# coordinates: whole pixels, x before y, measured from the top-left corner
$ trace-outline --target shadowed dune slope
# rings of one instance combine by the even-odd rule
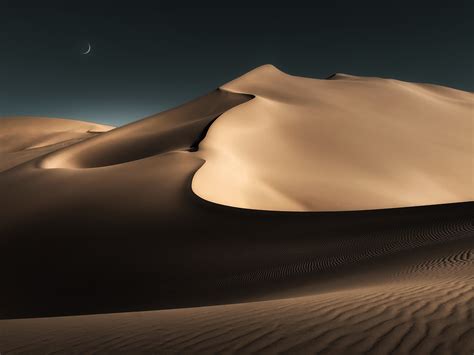
[[[303,78],[288,75],[269,65],[256,69],[221,87],[225,90],[252,95],[256,98],[225,113],[213,124],[201,145],[199,154],[206,162],[193,178],[193,191],[202,198],[218,203],[243,208],[298,211],[358,210],[436,204],[466,201],[474,198],[473,178],[474,94],[434,85],[410,83],[387,79],[358,77],[338,74],[327,80]]]

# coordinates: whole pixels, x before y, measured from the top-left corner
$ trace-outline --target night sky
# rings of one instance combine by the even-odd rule
[[[474,1],[414,1],[410,2],[318,1],[253,2],[249,1],[196,1],[188,4],[178,1],[125,1],[104,2],[70,1],[37,1],[1,0],[0,5],[0,115],[28,115],[71,118],[120,125],[164,110],[206,93],[259,65],[270,63],[289,74],[324,78],[336,72],[367,76],[389,77],[409,81],[434,83],[474,92],[473,65],[474,61],[473,34]],[[87,48],[88,41],[93,48],[89,55],[81,55]]]

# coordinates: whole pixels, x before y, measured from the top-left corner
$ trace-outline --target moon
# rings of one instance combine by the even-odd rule
[[[85,55],[89,54],[91,51],[91,45],[88,41],[88,49],[84,52],[81,54]]]

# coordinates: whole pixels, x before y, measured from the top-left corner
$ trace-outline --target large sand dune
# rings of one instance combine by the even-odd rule
[[[254,95],[255,99],[226,112],[212,126],[200,147],[200,155],[206,162],[193,179],[193,190],[200,196],[210,201],[237,207],[272,210],[314,211],[372,209],[434,204],[473,200],[472,178],[474,159],[472,152],[473,132],[473,94],[442,87],[375,78],[366,78],[337,74],[326,81],[290,76],[269,65],[259,68],[223,86],[223,90]]]
[[[474,239],[472,190],[472,94],[447,88],[374,78],[361,78],[338,75],[325,80],[292,77],[265,65],[190,103],[119,128],[60,119],[28,118],[0,120],[0,280],[0,353],[88,353],[93,352],[158,353],[274,352],[301,353],[408,353],[471,354],[474,349]]]

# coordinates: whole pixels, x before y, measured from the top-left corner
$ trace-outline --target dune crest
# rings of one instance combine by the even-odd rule
[[[225,205],[249,209],[295,211],[331,211],[377,209],[469,201],[474,199],[472,142],[473,138],[473,94],[457,90],[433,85],[409,83],[390,79],[368,78],[337,74],[326,80],[304,78],[288,75],[270,65],[264,65],[222,86],[222,90],[255,96],[255,98],[224,113],[213,123],[200,146],[199,156],[206,161],[193,178],[192,190],[203,199]]]

